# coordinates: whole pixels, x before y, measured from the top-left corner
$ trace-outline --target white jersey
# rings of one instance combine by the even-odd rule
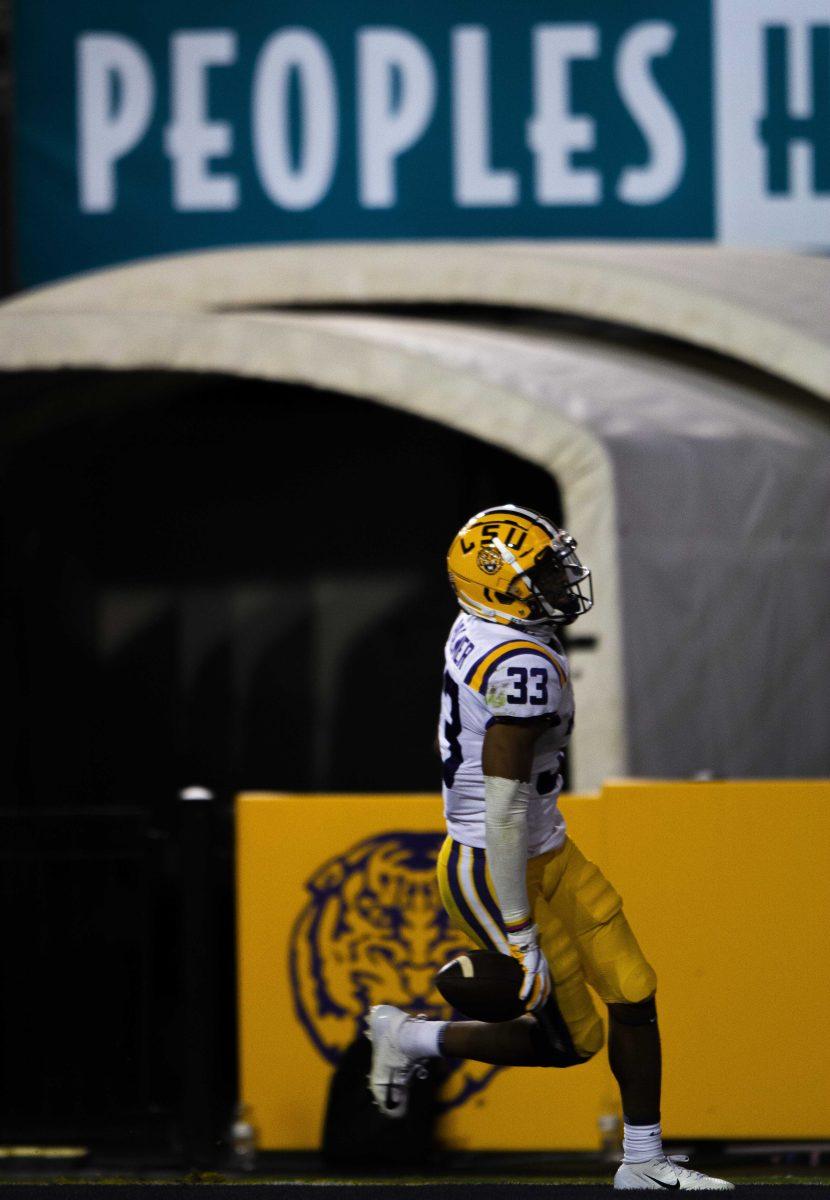
[[[445,665],[439,738],[443,770],[444,810],[448,831],[455,841],[474,847],[485,847],[485,804],[482,750],[485,731],[491,723],[547,718],[550,727],[536,741],[531,779],[528,815],[528,856],[534,856],[560,846],[565,838],[565,821],[556,804],[564,781],[561,773],[564,751],[573,728],[574,704],[567,660],[559,644],[462,612],[452,627],[445,649]]]

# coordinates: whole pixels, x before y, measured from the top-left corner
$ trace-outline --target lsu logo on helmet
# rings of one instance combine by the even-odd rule
[[[471,949],[463,935],[452,927],[439,897],[435,867],[444,836],[438,833],[391,832],[361,841],[321,866],[307,882],[308,900],[294,924],[290,948],[290,972],[295,1010],[312,1043],[324,1059],[334,1066],[358,1032],[370,1005],[388,1003],[426,1014],[430,1019],[447,1019],[453,1014],[431,981],[438,969],[459,952]],[[472,1062],[460,1062],[442,1088],[442,1106],[454,1107],[485,1086],[498,1068]]]
[[[576,541],[572,536],[535,511],[508,504],[479,512],[467,522],[452,541],[447,559],[450,582],[463,609],[484,619],[545,635],[559,626],[568,625],[593,606],[590,570],[582,565],[576,553]]]

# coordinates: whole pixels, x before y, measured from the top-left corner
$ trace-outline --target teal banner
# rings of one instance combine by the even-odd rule
[[[19,0],[16,16],[16,246],[20,283],[27,285],[120,261],[205,247],[298,241],[424,238],[619,238],[740,240],[756,216],[761,240],[820,244],[828,229],[828,121],[824,112],[830,24],[824,0],[625,0],[456,0],[418,7],[402,0],[245,0],[171,0],[163,6],[145,1]],[[782,202],[800,204],[801,220],[779,229]],[[790,147],[803,144],[809,162],[791,164]]]

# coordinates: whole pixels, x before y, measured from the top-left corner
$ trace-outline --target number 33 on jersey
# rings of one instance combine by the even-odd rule
[[[443,773],[443,797],[448,830],[452,837],[466,845],[485,846],[482,752],[485,730],[495,721],[545,720],[549,725],[536,742],[528,817],[529,855],[538,855],[563,844],[566,826],[556,804],[562,787],[562,760],[573,725],[574,702],[567,661],[558,644],[462,613],[453,625],[445,649],[445,666],[439,736]]]

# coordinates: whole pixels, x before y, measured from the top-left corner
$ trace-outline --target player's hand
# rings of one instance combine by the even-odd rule
[[[548,965],[538,941],[538,930],[536,924],[520,932],[507,935],[511,948],[511,954],[520,964],[524,972],[524,980],[519,997],[525,1002],[526,1010],[530,1012],[546,1002],[551,992],[551,983]]]

